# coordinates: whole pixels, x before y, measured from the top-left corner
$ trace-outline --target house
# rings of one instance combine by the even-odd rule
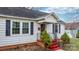
[[[27,43],[36,42],[38,38],[39,39],[40,39],[40,35],[41,31],[42,31],[46,30],[48,33],[53,39],[55,36],[56,33],[57,35],[57,36],[59,39],[64,32],[65,30],[64,24],[58,17],[55,13],[46,13],[38,11],[32,10],[22,7],[0,7],[0,46],[14,45],[19,44]]]
[[[79,30],[79,22],[72,22],[70,23],[66,23],[65,28],[68,35],[72,38],[76,38],[76,35]]]

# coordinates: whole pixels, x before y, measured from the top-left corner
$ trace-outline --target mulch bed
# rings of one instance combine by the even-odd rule
[[[3,51],[50,51],[46,48],[42,48],[44,47],[39,46],[35,43],[30,43],[26,44],[21,44],[17,45],[17,48],[4,49]]]

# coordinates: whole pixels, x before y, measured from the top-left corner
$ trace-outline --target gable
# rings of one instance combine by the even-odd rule
[[[57,19],[53,16],[52,15],[48,15],[45,20],[48,21],[55,23],[57,23]]]

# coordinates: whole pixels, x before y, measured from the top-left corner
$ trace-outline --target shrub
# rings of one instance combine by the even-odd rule
[[[45,31],[42,31],[41,34],[41,38],[45,46],[50,46],[51,42],[51,38],[49,34]]]
[[[70,39],[66,32],[61,36],[61,40],[63,41],[63,44],[69,44],[70,43]]]
[[[76,36],[76,38],[79,38],[79,31],[78,29]]]

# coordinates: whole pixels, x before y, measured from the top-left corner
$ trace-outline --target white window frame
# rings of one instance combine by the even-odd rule
[[[17,36],[22,35],[20,36],[25,35],[30,35],[30,21],[25,21],[15,20],[11,20],[11,28],[10,26],[11,33],[10,31],[11,36]],[[13,22],[20,22],[20,33],[18,34],[12,34],[12,29],[13,25],[12,27]],[[25,34],[22,33],[22,23],[29,23],[29,33]]]
[[[29,22],[22,22],[22,32],[21,30],[22,34],[29,34],[30,30],[29,32],[30,28],[28,27],[30,27],[29,24]],[[27,23],[28,25],[28,26],[26,25],[28,29],[28,33],[23,33],[23,23]]]
[[[16,21],[12,21],[12,27],[11,31],[12,29],[12,34],[14,35],[20,34],[20,22]],[[19,24],[19,33],[16,34],[16,33],[13,34],[13,22],[18,22]]]

